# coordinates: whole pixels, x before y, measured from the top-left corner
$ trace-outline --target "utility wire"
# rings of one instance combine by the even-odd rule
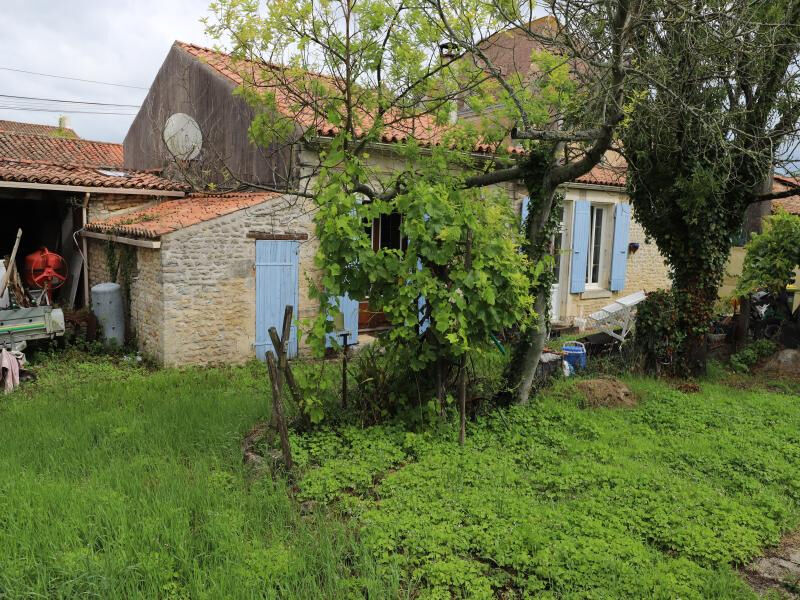
[[[34,97],[20,96],[0,94],[0,98],[9,98],[17,100],[24,100],[49,102],[73,104],[78,104],[100,106],[107,106],[131,108],[138,108],[142,105],[107,103],[90,101],[81,101],[61,99],[57,99]]]
[[[32,112],[46,112],[58,114],[78,114],[101,115],[111,115],[132,116],[136,116],[136,113],[112,112],[92,111],[70,110],[55,110],[39,108],[31,108],[0,106],[0,110]]]
[[[1,70],[39,76],[76,81],[95,84],[133,89],[146,90],[150,89],[147,87],[137,86],[84,79],[58,75],[48,74],[7,67],[0,67]]]

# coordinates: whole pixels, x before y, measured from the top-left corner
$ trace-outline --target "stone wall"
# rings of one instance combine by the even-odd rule
[[[134,266],[131,274],[130,289],[130,299],[125,299],[128,331],[128,335],[135,338],[141,351],[158,362],[163,362],[164,354],[163,341],[164,337],[163,300],[161,254],[158,249],[141,248],[112,243],[117,257],[124,247],[135,252]],[[108,249],[109,242],[90,238],[87,242],[90,286],[105,282],[115,282],[115,277],[109,272]]]
[[[313,236],[309,201],[292,197],[281,197],[262,204],[179,230],[162,238],[162,258],[164,305],[164,346],[163,362],[168,365],[193,364],[238,363],[252,359],[255,355],[255,240],[247,236],[249,231],[273,234],[308,233],[310,240],[300,242],[299,303],[298,312],[301,319],[315,316],[318,304],[309,298],[309,281],[317,278],[312,263],[317,246]]]
[[[87,211],[89,221],[103,220],[114,215],[121,214],[120,211],[124,211],[136,209],[165,200],[161,197],[149,195],[123,194],[104,194],[92,193],[90,196],[89,205]]]

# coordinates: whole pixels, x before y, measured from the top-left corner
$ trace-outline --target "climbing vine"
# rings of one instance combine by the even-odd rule
[[[136,270],[137,258],[136,249],[132,246],[116,244],[109,240],[106,244],[105,250],[106,264],[109,274],[110,279],[121,286],[124,300],[126,304],[126,314],[129,314],[130,304],[130,295],[132,280]]]

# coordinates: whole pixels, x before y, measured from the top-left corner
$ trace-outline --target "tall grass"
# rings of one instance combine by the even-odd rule
[[[384,597],[394,595],[390,582],[379,578],[348,525],[324,516],[301,518],[288,496],[285,482],[263,478],[249,483],[241,463],[240,441],[244,432],[269,413],[267,385],[263,367],[254,364],[243,368],[170,370],[148,373],[141,368],[85,358],[55,361],[42,370],[39,381],[0,401],[0,598],[34,597],[169,598],[299,598]]]

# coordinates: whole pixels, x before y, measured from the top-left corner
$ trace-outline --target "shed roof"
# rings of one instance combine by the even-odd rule
[[[73,129],[66,127],[61,127],[57,126],[4,120],[0,120],[0,132],[23,133],[66,138],[77,138],[79,137]]]
[[[62,138],[36,134],[13,132],[0,132],[0,158],[17,160],[40,161],[47,161],[52,163],[121,169],[123,165],[123,146],[119,144],[78,139]]]
[[[273,192],[241,192],[220,194],[193,194],[181,199],[169,200],[105,220],[89,222],[85,227],[88,231],[126,236],[154,239],[181,229],[217,218],[280,197],[281,194]]]

